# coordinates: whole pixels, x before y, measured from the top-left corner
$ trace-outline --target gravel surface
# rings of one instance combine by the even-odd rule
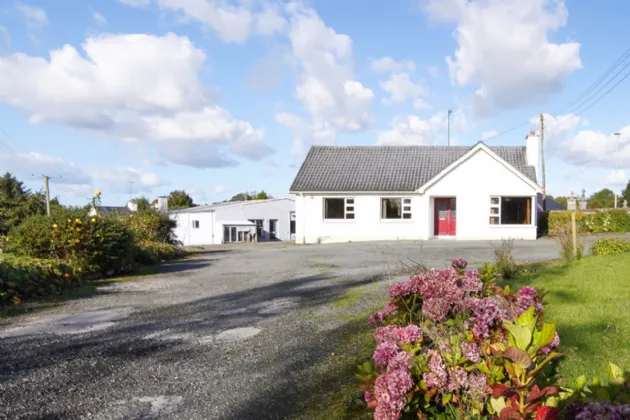
[[[428,241],[424,242],[379,242],[301,246],[285,244],[254,244],[208,248],[191,259],[164,266],[161,274],[138,280],[109,284],[92,297],[67,302],[53,309],[6,320],[0,326],[0,419],[268,419],[301,418],[300,402],[327,385],[326,370],[315,367],[334,351],[336,342],[354,324],[332,314],[360,312],[374,303],[372,297],[382,295],[389,282],[401,279],[399,261],[416,261],[435,268],[447,267],[453,257],[464,257],[474,266],[493,259],[493,242]],[[552,240],[515,242],[514,256],[521,262],[558,258],[560,249]],[[362,290],[367,295],[349,308],[341,309],[334,302],[345,297],[349,290]]]

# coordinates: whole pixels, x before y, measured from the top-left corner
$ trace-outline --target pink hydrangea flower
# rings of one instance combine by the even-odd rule
[[[448,382],[447,389],[450,393],[461,389],[462,390],[468,388],[469,385],[467,372],[461,367],[456,367],[455,369],[449,372],[448,377]]]
[[[423,302],[422,309],[423,314],[429,318],[435,321],[440,321],[446,318],[449,310],[449,303],[446,299],[437,297],[433,298],[427,299]]]
[[[465,259],[459,258],[452,260],[452,266],[454,269],[458,269],[462,270],[466,268],[468,264],[468,263]]]
[[[376,364],[383,367],[388,365],[389,361],[399,352],[399,349],[395,343],[391,341],[387,341],[379,344],[373,355],[373,358]]]
[[[386,372],[376,379],[375,384],[375,389],[376,407],[374,415],[374,420],[396,420],[400,418],[402,409],[404,408],[407,402],[407,393],[414,383],[409,371],[411,355],[405,352],[400,352],[390,361]]]
[[[412,343],[418,341],[422,336],[422,330],[418,326],[414,325],[409,325],[399,329],[398,332],[398,341],[402,343]]]
[[[463,342],[460,344],[460,348],[464,357],[465,357],[472,362],[475,363],[479,362],[481,359],[480,348],[476,343],[472,342]]]
[[[487,384],[487,377],[482,374],[471,374],[468,378],[468,386],[470,395],[474,399],[482,399],[486,397],[490,393],[491,389]]]
[[[430,357],[427,366],[430,371],[423,374],[423,379],[428,387],[435,387],[440,388],[445,386],[447,382],[448,376],[441,356],[438,351],[430,350]]]

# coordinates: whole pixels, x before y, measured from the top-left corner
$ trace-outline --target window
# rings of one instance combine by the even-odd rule
[[[381,198],[381,219],[411,219],[411,198]]]
[[[199,221],[200,220],[193,220],[192,223],[192,228],[195,229],[199,229],[200,224]]]
[[[264,220],[256,219],[250,219],[249,221],[256,224],[256,232],[257,240],[260,240],[264,238],[264,234],[263,225]]]
[[[532,224],[531,209],[531,197],[490,197],[490,210],[489,223],[492,225],[527,225]]]
[[[324,198],[324,219],[355,219],[355,206],[353,198]]]
[[[295,234],[296,232],[296,222],[295,220],[291,220],[290,223],[290,234]]]

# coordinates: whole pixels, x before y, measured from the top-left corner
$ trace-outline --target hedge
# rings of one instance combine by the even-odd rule
[[[26,257],[0,256],[0,304],[19,303],[22,299],[56,294],[63,290],[78,286],[81,282],[83,275],[66,263],[51,259],[37,259]]]
[[[608,238],[604,239],[601,239],[594,242],[591,248],[592,255],[616,255],[630,252],[630,241],[618,238]]]
[[[579,233],[592,233],[594,234],[601,233],[620,232],[618,233],[630,232],[630,215],[628,210],[619,209],[607,211],[597,211],[593,213],[576,212],[576,225]],[[548,219],[548,224],[549,234],[552,236],[556,235],[559,229],[564,225],[571,222],[571,211],[550,211]]]

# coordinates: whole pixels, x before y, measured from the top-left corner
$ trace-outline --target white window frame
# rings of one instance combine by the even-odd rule
[[[324,197],[322,201],[323,219],[324,221],[331,222],[350,221],[354,221],[356,216],[355,214],[356,208],[356,197]],[[344,199],[344,218],[326,218],[326,199]],[[350,219],[348,216],[350,213],[352,216]],[[352,211],[347,209],[352,208]]]
[[[379,204],[379,209],[380,217],[381,221],[388,222],[407,221],[411,221],[413,217],[412,201],[412,197],[380,197]],[[401,199],[401,218],[384,218],[382,208],[383,204],[383,200],[391,200],[394,199]],[[409,207],[409,210],[405,210],[405,207]],[[405,218],[408,213],[409,217]]]
[[[192,228],[195,229],[199,229],[200,227],[200,221],[198,220],[192,220]]]
[[[535,206],[532,210],[531,206],[536,204],[536,197],[525,196],[515,195],[514,196],[508,195],[494,195],[490,197],[490,210],[488,222],[491,227],[499,226],[516,227],[523,227],[527,226],[530,227],[536,225],[535,214]],[[530,199],[530,224],[502,224],[501,211],[501,204],[504,197],[513,198],[521,198]],[[490,218],[496,218],[499,222],[495,224],[490,223]],[[492,214],[492,209],[497,208],[499,212],[496,214]],[[493,199],[498,199],[498,204],[492,204]]]

